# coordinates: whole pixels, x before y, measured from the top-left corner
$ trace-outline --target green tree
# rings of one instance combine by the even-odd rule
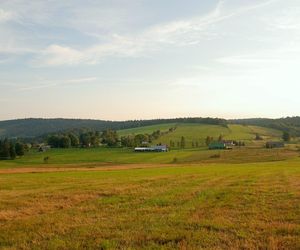
[[[223,141],[223,135],[220,135],[218,139],[219,142]]]
[[[71,141],[69,137],[67,136],[62,136],[60,139],[60,147],[63,148],[69,148],[71,145]]]
[[[111,147],[112,146],[117,146],[118,142],[118,136],[116,131],[108,129],[108,130],[103,131],[101,136],[102,140],[103,143],[106,144]]]
[[[78,136],[73,133],[69,133],[68,136],[70,138],[71,146],[73,147],[77,147],[79,144],[79,140]]]
[[[208,147],[213,140],[213,137],[207,136],[205,142],[205,143]]]
[[[25,155],[24,154],[25,149],[24,148],[24,144],[19,142],[18,141],[15,145],[15,149],[16,155],[21,156]]]
[[[257,132],[256,135],[255,140],[263,140],[263,139]]]
[[[47,141],[48,145],[49,145],[54,148],[59,148],[60,146],[60,137],[57,135],[50,135],[49,137],[48,135]]]
[[[83,133],[81,134],[80,135],[80,142],[83,147],[90,147],[91,143],[91,138],[89,134],[87,133]]]
[[[170,140],[170,147],[173,148],[175,147],[175,142],[172,140]]]
[[[291,137],[289,133],[285,131],[282,136],[282,137],[285,142],[289,142],[291,139]]]
[[[180,146],[181,148],[185,148],[186,144],[185,139],[183,136],[181,137]]]
[[[16,156],[15,145],[12,143],[10,143],[9,150],[9,158],[13,160],[15,159],[17,155]]]
[[[7,138],[5,139],[2,141],[1,140],[0,153],[0,158],[3,159],[9,159],[10,157],[10,143],[8,139]]]

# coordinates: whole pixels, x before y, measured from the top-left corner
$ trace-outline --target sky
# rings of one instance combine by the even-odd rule
[[[175,117],[211,117],[234,118],[265,117],[273,118],[299,115],[300,95],[300,0],[212,0],[208,1],[190,0],[52,0],[0,0],[0,120],[35,117],[50,118],[82,118],[116,120],[166,118]]]

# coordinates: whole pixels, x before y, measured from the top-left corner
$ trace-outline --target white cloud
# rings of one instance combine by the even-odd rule
[[[64,64],[70,65],[75,64],[79,62],[83,62],[85,59],[84,53],[74,49],[71,49],[73,48],[57,45],[52,45],[48,47],[43,51],[42,51],[38,58],[37,57],[35,61],[34,59],[34,64],[37,66],[41,65],[39,64],[46,65],[51,65],[49,66]]]
[[[205,39],[210,39],[215,36],[215,33],[208,30],[212,25],[254,9],[262,7],[274,2],[276,0],[266,1],[266,2],[237,9],[227,13],[222,11],[225,1],[219,1],[216,7],[211,12],[206,15],[201,17],[197,17],[185,20],[181,20],[159,25],[149,28],[137,35],[131,35],[123,36],[114,34],[110,37],[109,42],[96,45],[82,49],[77,49],[66,46],[58,45],[57,44],[51,45],[44,50],[39,57],[35,59],[35,65],[46,65],[50,66],[61,65],[71,65],[83,63],[96,63],[107,57],[136,57],[144,56],[151,51],[155,51],[165,46],[185,46],[194,45]]]
[[[163,24],[156,25],[134,35],[106,34],[104,42],[87,47],[77,47],[71,46],[66,43],[63,45],[56,42],[41,50],[39,49],[25,48],[21,46],[4,46],[0,47],[0,53],[12,53],[16,54],[35,53],[36,55],[32,61],[34,66],[45,66],[74,65],[83,63],[88,64],[96,63],[108,57],[141,57],[146,56],[150,52],[159,50],[169,46],[193,46],[198,44],[205,40],[210,40],[218,37],[218,32],[214,32],[213,27],[217,24],[231,18],[245,13],[252,10],[264,7],[279,0],[267,0],[266,1],[228,10],[226,8],[226,0],[220,0],[212,11],[205,15],[182,20],[178,20]],[[84,28],[87,22],[94,21],[99,12],[91,9],[92,3],[89,8],[84,9],[85,20],[77,21],[75,17],[80,13],[78,6],[73,8],[71,2],[56,2],[47,9],[48,4],[46,4],[42,1],[38,1],[27,4],[22,3],[22,8],[17,8],[18,14],[23,22],[27,25],[46,23],[50,25],[58,25],[56,19],[51,18],[51,15],[63,7],[70,11],[66,13],[75,15],[68,18],[64,17],[60,25],[71,25],[74,29],[76,25],[82,29],[78,22],[82,22]],[[3,20],[15,16],[10,12],[5,12],[0,9],[0,21],[3,15]],[[104,20],[102,20],[101,25],[89,25],[96,29],[88,31],[96,35],[99,30],[103,29],[102,25]],[[113,9],[104,9],[101,13],[106,11],[111,15]],[[30,15],[33,8],[40,10]],[[124,14],[125,10],[119,9],[119,12]],[[92,18],[90,19],[88,14],[90,10]],[[109,26],[114,27],[113,23]],[[117,23],[120,23],[119,18]]]
[[[2,10],[4,9],[0,9],[0,22],[4,22],[8,21],[12,19],[14,19],[15,15],[13,12]]]

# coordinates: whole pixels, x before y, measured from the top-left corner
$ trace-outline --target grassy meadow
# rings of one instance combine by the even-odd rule
[[[262,147],[266,140],[280,138],[280,131],[250,126],[231,125],[227,128],[223,127],[191,124],[183,125],[178,124],[176,130],[158,139],[166,142],[185,136],[190,143],[196,137],[202,140],[208,135],[217,137],[222,133],[226,138],[247,141],[246,147],[235,148],[231,150],[212,151],[203,146],[198,148],[174,149],[167,153],[136,153],[131,149],[120,148],[62,149],[52,149],[43,153],[32,150],[24,156],[13,161],[0,161],[0,249],[188,249],[300,249],[300,154],[297,143],[281,149],[266,149]],[[156,131],[156,125],[123,131],[123,135]],[[256,132],[262,135],[265,140],[260,142],[253,141]],[[164,131],[173,126],[165,124],[159,130]],[[48,164],[43,161],[45,156],[49,157]]]
[[[0,248],[7,249],[209,249],[300,249],[300,174],[299,159],[269,163],[217,164],[155,167],[149,168],[94,171],[89,170],[41,173],[1,173],[0,178]]]
[[[192,142],[198,142],[200,146],[205,146],[205,138],[208,136],[212,136],[217,140],[220,135],[223,135],[224,139],[239,140],[244,141],[248,144],[253,144],[253,140],[258,132],[265,140],[274,139],[279,139],[282,134],[280,131],[268,128],[253,126],[233,125],[229,125],[226,127],[215,125],[189,124],[167,124],[143,127],[125,130],[120,130],[119,134],[123,136],[124,135],[144,133],[151,133],[156,130],[160,129],[162,132],[167,131],[169,128],[177,126],[175,131],[162,136],[153,143],[169,144],[171,140],[175,142],[180,142],[182,136],[184,136],[186,140],[186,147],[192,147]]]

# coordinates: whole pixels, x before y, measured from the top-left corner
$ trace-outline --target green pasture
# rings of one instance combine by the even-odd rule
[[[123,164],[166,164],[189,163],[211,162],[230,163],[256,162],[267,161],[278,161],[298,157],[299,153],[296,149],[275,149],[253,148],[236,148],[233,150],[208,150],[205,148],[199,148],[179,150],[172,150],[166,153],[154,152],[134,152],[133,149],[119,148],[108,148],[98,147],[100,148],[81,149],[83,148],[61,149],[50,149],[49,151],[42,153],[32,150],[24,156],[15,160],[0,161],[0,168],[16,168],[34,166],[50,167],[54,165],[86,165],[92,163],[108,165]],[[50,157],[47,163],[43,162],[45,157]]]
[[[271,129],[258,127],[254,126],[232,125],[228,125],[228,127],[213,125],[191,124],[178,124],[177,129],[173,132],[164,135],[154,142],[157,143],[169,144],[172,139],[175,143],[180,142],[182,136],[184,136],[186,141],[186,146],[191,147],[193,142],[198,142],[198,145],[205,146],[205,140],[207,136],[212,136],[216,141],[221,134],[225,139],[232,140],[245,141],[248,145],[253,143],[254,138],[255,140],[256,133],[258,133],[265,139],[279,139],[282,133],[279,131]]]
[[[156,125],[139,127],[135,128],[119,130],[118,133],[121,136],[129,135],[144,134],[150,134],[154,132],[155,131],[160,130],[161,132],[168,131],[170,127],[171,128],[177,125],[174,123],[168,123],[166,124],[160,124]]]

